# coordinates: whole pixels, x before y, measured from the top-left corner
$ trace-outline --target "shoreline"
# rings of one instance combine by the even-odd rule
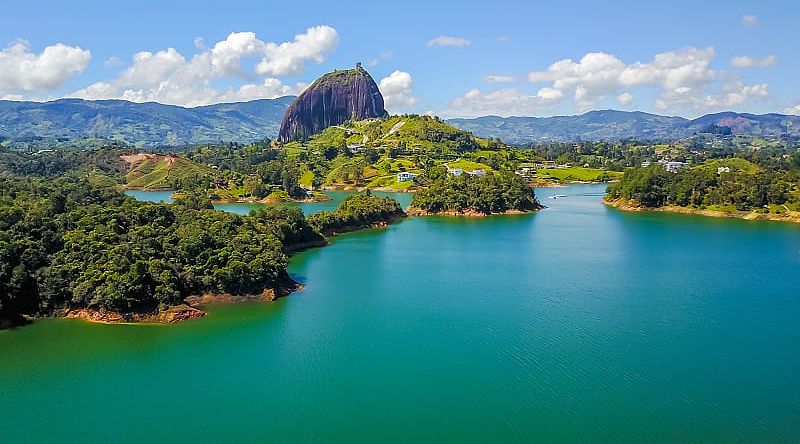
[[[671,205],[654,208],[650,208],[644,207],[633,201],[626,201],[621,199],[609,200],[605,199],[601,200],[603,204],[621,211],[632,212],[657,212],[677,214],[687,214],[719,218],[731,218],[745,220],[771,221],[795,223],[800,223],[800,212],[794,211],[789,211],[784,215],[779,215],[771,213],[759,213],[754,211],[746,212],[743,211],[731,212],[685,207]]]
[[[90,308],[68,309],[62,310],[58,315],[50,317],[60,317],[70,319],[79,319],[87,322],[110,325],[167,324],[173,324],[203,317],[208,315],[204,308],[211,305],[218,305],[237,304],[249,302],[271,302],[295,292],[302,291],[305,286],[290,279],[292,283],[287,287],[265,288],[261,294],[241,295],[234,295],[226,293],[209,293],[185,297],[184,303],[152,312],[130,313],[124,313],[102,308]]]
[[[331,237],[364,229],[379,228],[386,228],[391,225],[410,216],[407,212],[392,214],[388,219],[363,224],[353,225],[347,225],[334,229],[323,230],[321,234],[326,237]]]
[[[406,211],[409,216],[428,217],[436,216],[451,217],[482,218],[494,216],[513,215],[520,215],[534,213],[546,207],[542,206],[541,207],[529,210],[522,210],[512,209],[501,212],[485,213],[473,210],[459,211],[450,210],[438,212],[431,212],[412,207],[409,207]]]

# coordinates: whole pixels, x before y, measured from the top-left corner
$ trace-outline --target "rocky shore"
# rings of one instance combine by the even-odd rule
[[[434,216],[461,217],[478,218],[499,215],[516,215],[532,213],[542,208],[540,208],[524,211],[515,209],[492,213],[485,213],[473,210],[459,211],[452,211],[452,210],[437,212],[431,212],[416,208],[411,207],[406,210],[410,216],[423,216],[421,217]]]
[[[123,313],[102,308],[84,308],[67,310],[62,313],[63,317],[81,319],[95,323],[113,324],[130,323],[147,323],[172,324],[202,317],[206,315],[205,307],[217,304],[232,304],[248,302],[270,302],[304,288],[301,284],[292,281],[286,287],[268,288],[259,294],[249,295],[235,295],[223,293],[208,293],[201,295],[187,297],[183,304],[167,307],[151,312],[141,312]]]
[[[323,230],[322,234],[327,237],[335,236],[337,235],[369,228],[384,228],[394,223],[407,217],[406,213],[392,214],[388,219],[367,223],[341,226],[330,229]]]
[[[609,200],[603,199],[603,203],[608,206],[622,211],[635,212],[663,212],[681,214],[689,214],[721,218],[736,218],[746,220],[780,221],[785,222],[800,223],[800,212],[794,211],[787,211],[783,214],[763,213],[756,211],[739,211],[731,212],[669,205],[655,208],[645,207],[634,201],[628,201],[623,199]]]

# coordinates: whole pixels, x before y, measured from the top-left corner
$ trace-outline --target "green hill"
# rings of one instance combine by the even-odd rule
[[[317,148],[346,145],[362,148],[401,148],[413,152],[457,153],[476,150],[487,147],[493,142],[477,137],[466,131],[461,130],[436,117],[413,115],[392,116],[386,119],[372,119],[360,121],[351,121],[341,125],[327,128],[311,138],[307,144],[311,148]]]
[[[210,167],[193,162],[183,157],[168,155],[146,154],[124,155],[122,159],[131,165],[131,169],[125,176],[127,187],[132,188],[155,189],[168,189],[191,188],[197,185],[207,185],[213,182],[216,175],[215,170]]]
[[[332,126],[309,138],[305,143],[293,142],[282,145],[287,155],[303,159],[306,164],[322,166],[302,173],[305,182],[310,183],[316,176],[325,186],[344,187],[363,187],[405,191],[417,187],[418,181],[398,181],[397,174],[405,171],[421,177],[429,168],[438,168],[443,171],[452,168],[459,168],[468,171],[479,169],[491,172],[494,168],[487,163],[485,155],[502,157],[501,151],[510,147],[499,142],[480,138],[452,126],[436,117],[413,115],[402,115],[385,118],[349,121],[341,125]]]

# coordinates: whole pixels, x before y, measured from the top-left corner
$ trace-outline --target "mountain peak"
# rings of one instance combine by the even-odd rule
[[[376,83],[365,69],[358,62],[353,69],[337,70],[323,75],[296,98],[287,111],[282,122],[278,140],[282,142],[287,142],[304,138],[319,132],[330,126],[341,124],[349,120],[361,120],[371,118],[383,117],[387,114],[384,108],[384,100]]]

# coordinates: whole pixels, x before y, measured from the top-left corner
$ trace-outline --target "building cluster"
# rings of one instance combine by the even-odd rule
[[[528,179],[532,178],[536,175],[536,171],[542,169],[565,169],[573,167],[572,163],[559,164],[554,161],[541,161],[543,162],[527,163],[523,163],[518,166],[515,172],[518,175]],[[590,167],[587,163],[584,167]]]
[[[666,171],[670,172],[675,173],[681,170],[689,168],[690,165],[686,162],[674,161],[668,161],[663,159],[656,162],[664,167]],[[640,163],[642,167],[649,167],[652,163],[648,161]]]
[[[472,176],[478,177],[482,177],[486,174],[485,170],[481,169],[477,169],[469,171],[465,171],[460,168],[448,168],[448,174],[450,174],[457,177],[463,175],[461,174],[466,174]]]

